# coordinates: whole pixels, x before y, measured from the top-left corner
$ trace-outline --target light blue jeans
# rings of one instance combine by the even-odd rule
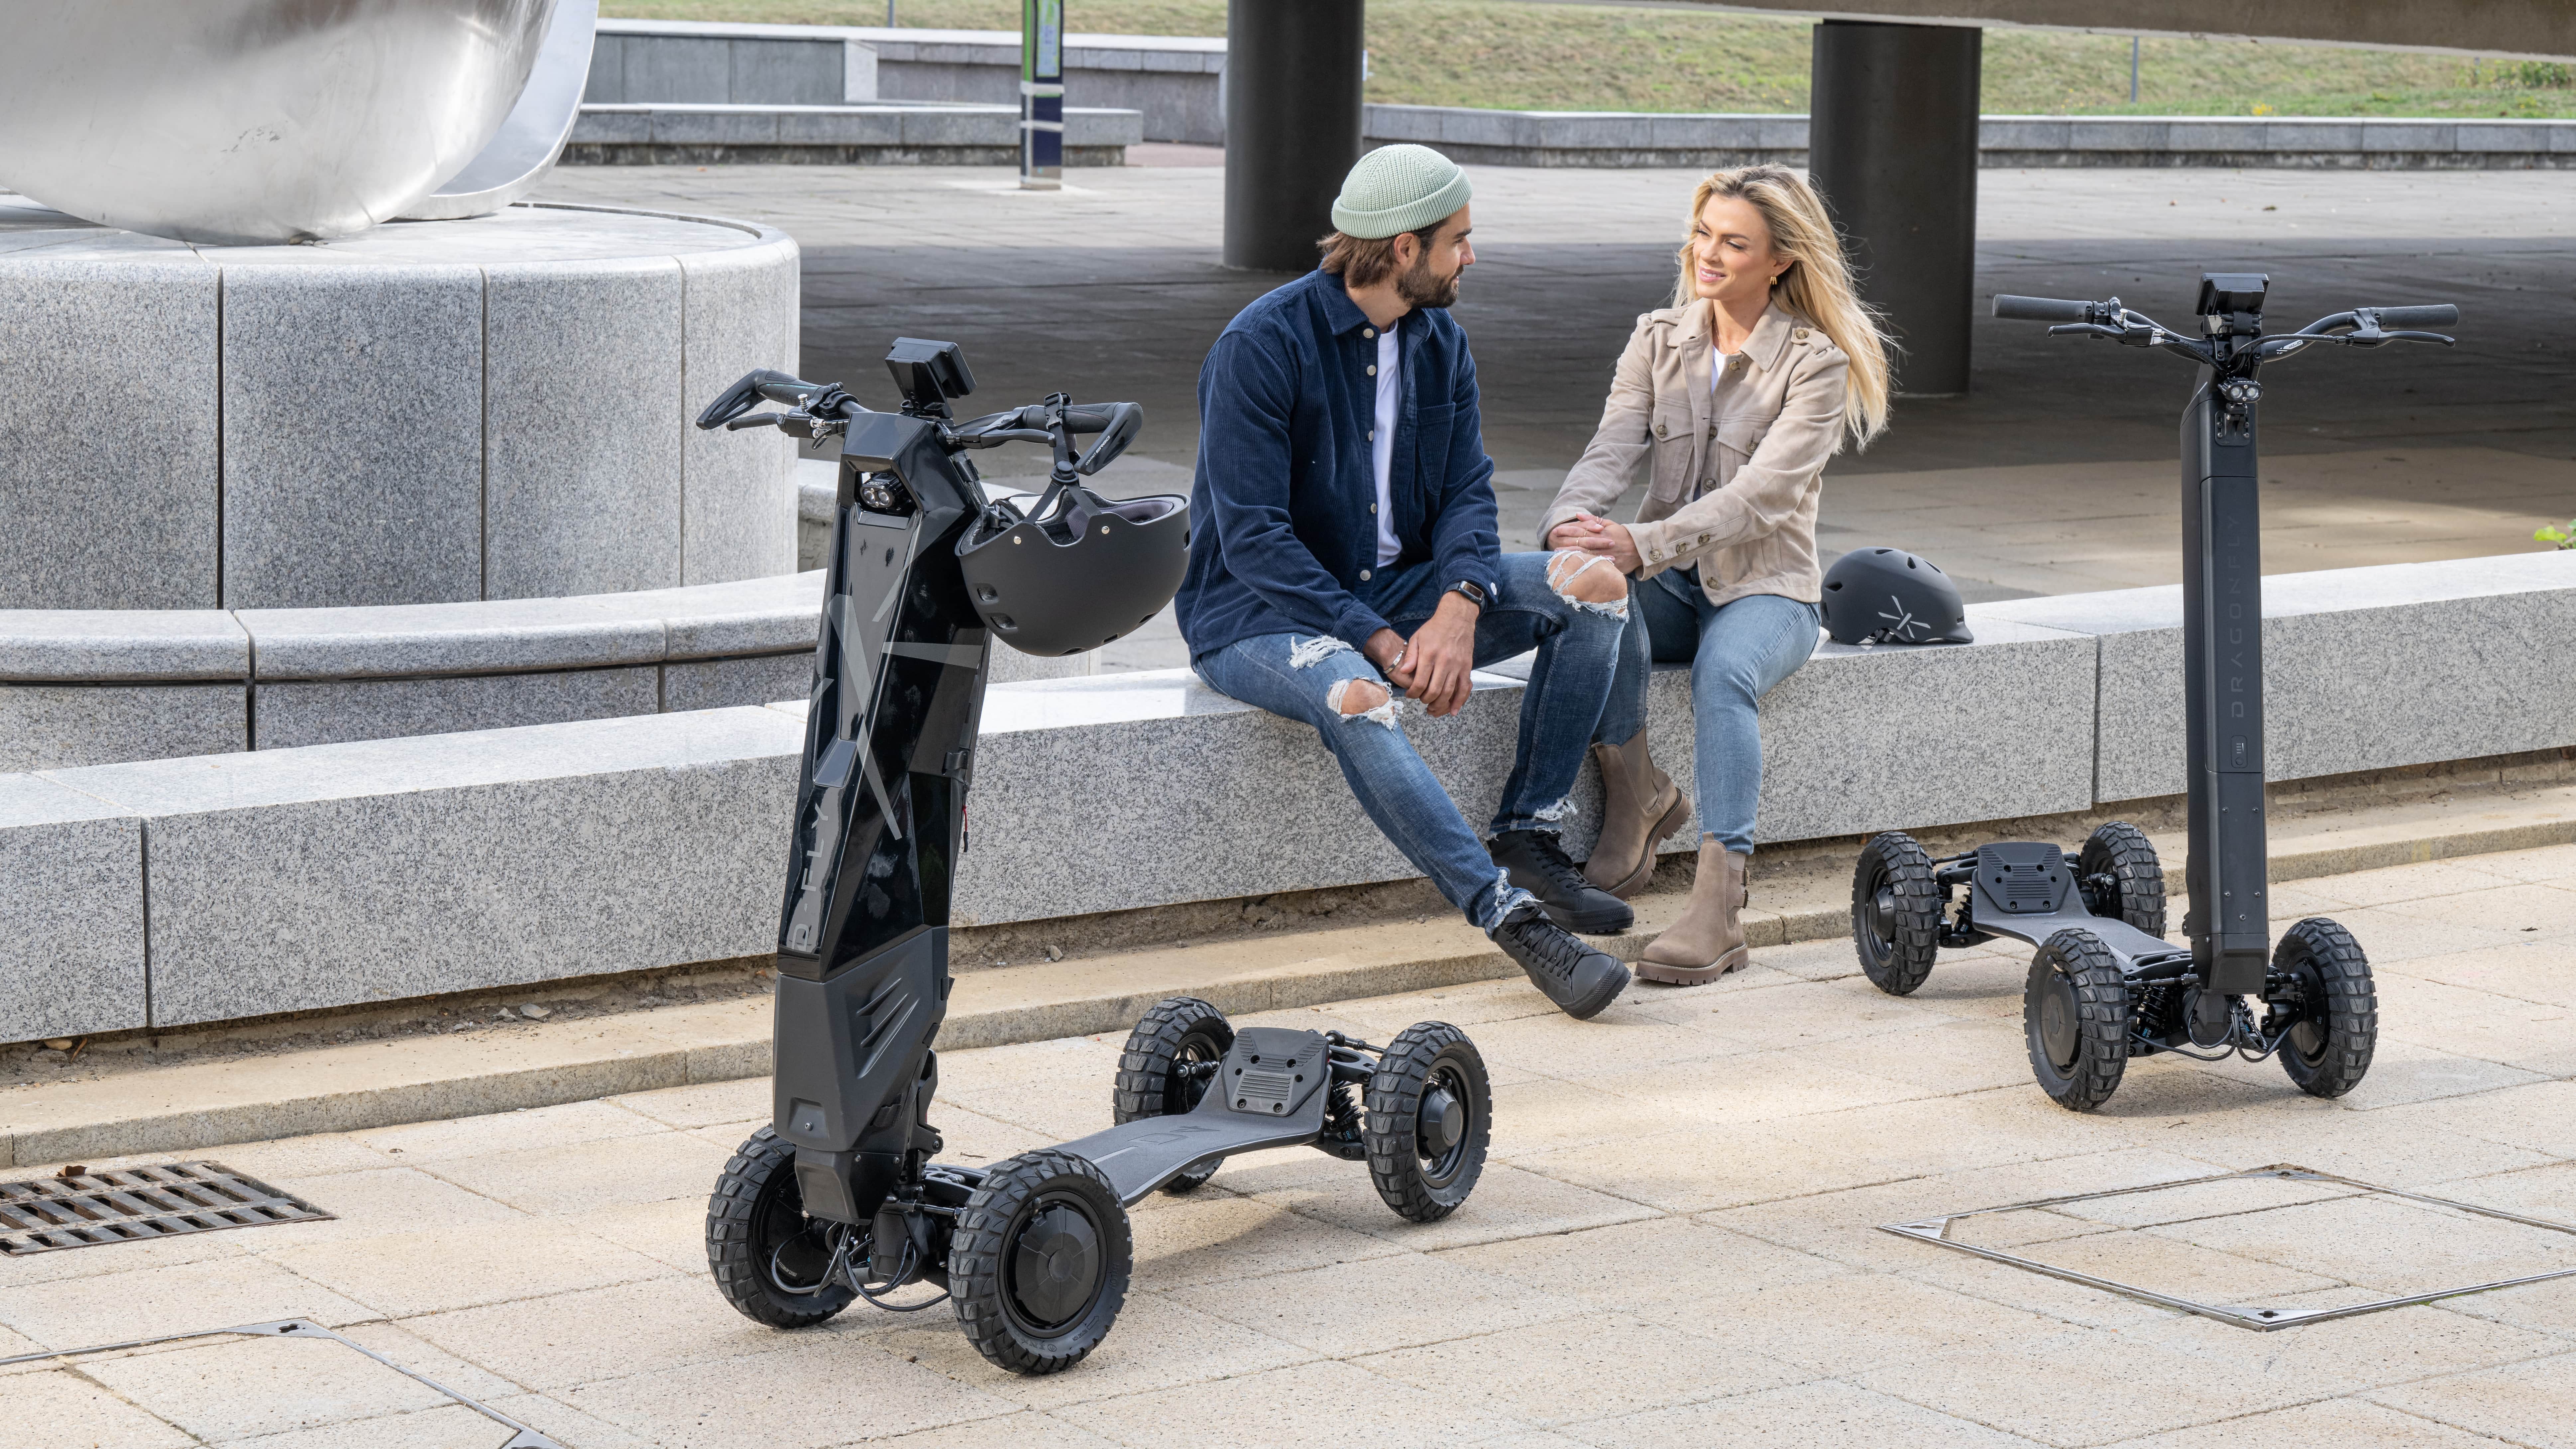
[[[1339,707],[1346,681],[1364,680],[1389,688],[1377,669],[1350,645],[1330,636],[1275,634],[1250,637],[1195,657],[1192,667],[1210,686],[1238,700],[1315,727],[1369,818],[1471,923],[1490,932],[1528,893],[1512,886],[1403,731],[1396,698],[1365,714],[1345,715]],[[1622,662],[1621,642],[1633,601],[1589,605],[1558,594],[1547,581],[1548,552],[1503,554],[1497,594],[1479,614],[1474,659],[1479,667],[1537,649],[1521,702],[1518,745],[1491,830],[1556,829]],[[1362,596],[1398,634],[1409,638],[1436,610],[1444,589],[1430,562],[1383,571]]]
[[[1806,662],[1819,642],[1819,606],[1775,595],[1749,595],[1720,606],[1710,605],[1694,571],[1669,570],[1632,585],[1630,625],[1623,638],[1619,670],[1597,731],[1605,742],[1625,742],[1643,726],[1650,663],[1691,663],[1694,724],[1695,809],[1702,837],[1713,836],[1732,852],[1750,854],[1762,769],[1757,701]]]

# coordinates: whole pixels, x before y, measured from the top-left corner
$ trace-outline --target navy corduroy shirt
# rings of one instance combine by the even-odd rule
[[[1200,375],[1201,437],[1192,492],[1193,532],[1188,570],[1177,597],[1178,621],[1193,659],[1251,636],[1286,633],[1335,636],[1358,648],[1387,623],[1360,596],[1377,575],[1376,489],[1369,433],[1374,424],[1376,341],[1338,276],[1318,270],[1262,297],[1241,312],[1212,347]],[[1482,448],[1475,369],[1464,332],[1445,309],[1414,309],[1396,324],[1402,386],[1389,474],[1394,536],[1403,550],[1387,571],[1434,559],[1443,585],[1467,580],[1495,593],[1499,547],[1491,462]]]

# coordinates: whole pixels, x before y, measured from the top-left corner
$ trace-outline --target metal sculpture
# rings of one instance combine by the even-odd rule
[[[477,161],[511,121],[563,9],[595,10],[595,0],[118,0],[114,5],[0,0],[0,182],[63,212],[120,228],[201,244],[267,244],[347,237],[404,214],[472,215],[507,203],[506,191],[544,174],[535,146],[522,144],[485,174]],[[591,27],[576,27],[581,56],[567,110],[576,109]],[[451,179],[466,183],[460,201],[427,200]],[[562,102],[557,87],[547,87],[545,111]],[[569,128],[569,113],[546,118]]]

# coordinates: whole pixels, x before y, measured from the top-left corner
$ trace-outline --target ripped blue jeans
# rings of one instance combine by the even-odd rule
[[[1364,656],[1339,639],[1300,634],[1254,636],[1198,656],[1192,667],[1210,686],[1242,702],[1315,727],[1369,818],[1472,924],[1490,931],[1527,893],[1509,885],[1485,846],[1407,737],[1403,721],[1427,719],[1391,688]],[[1551,584],[1551,552],[1503,554],[1497,596],[1480,612],[1474,658],[1479,668],[1537,649],[1521,704],[1516,756],[1490,829],[1555,829],[1597,728],[1620,658],[1628,602],[1583,603]],[[1433,615],[1445,588],[1428,562],[1384,571],[1362,596],[1398,633],[1408,638]],[[1384,706],[1346,714],[1346,692],[1357,680],[1389,691]],[[1573,588],[1569,568],[1559,565],[1557,582]]]
[[[1694,740],[1695,808],[1700,832],[1734,853],[1751,854],[1762,771],[1758,701],[1806,662],[1819,643],[1820,612],[1818,605],[1771,594],[1746,595],[1721,606],[1710,605],[1695,570],[1674,569],[1633,585],[1634,618],[1624,638],[1622,665],[1600,729],[1606,741],[1623,742],[1644,726],[1650,663],[1691,663]]]

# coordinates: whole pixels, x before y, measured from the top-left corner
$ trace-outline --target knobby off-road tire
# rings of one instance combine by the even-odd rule
[[[2274,977],[2297,994],[2303,1015],[2277,1054],[2287,1075],[2303,1092],[2322,1098],[2340,1097],[2359,1085],[2373,1058],[2378,1019],[2371,969],[2362,948],[2345,928],[2327,918],[2307,918],[2290,927],[2276,945],[2273,960]]]
[[[1181,1071],[1187,1065],[1220,1061],[1234,1041],[1234,1030],[1218,1007],[1195,997],[1179,997],[1160,1001],[1140,1018],[1122,1050],[1113,1093],[1113,1120],[1120,1125],[1139,1119],[1188,1113],[1199,1104],[1208,1080],[1192,1080]],[[1163,1185],[1162,1192],[1185,1194],[1207,1183],[1220,1164],[1212,1162],[1188,1169]]]
[[[1051,1374],[1071,1367],[1105,1339],[1122,1305],[1132,1269],[1132,1242],[1127,1215],[1107,1177],[1089,1160],[1058,1149],[1041,1149],[995,1163],[958,1216],[947,1269],[958,1319],[977,1350],[999,1368],[1025,1375]]]
[[[857,1296],[848,1286],[839,1283],[804,1296],[783,1291],[772,1276],[773,1260],[779,1274],[798,1287],[821,1282],[831,1256],[823,1236],[826,1225],[804,1215],[794,1168],[794,1148],[764,1125],[748,1138],[727,1163],[710,1198],[706,1222],[706,1248],[712,1275],[727,1301],[750,1319],[778,1328],[800,1328],[822,1323],[846,1308]]]
[[[2071,1110],[2088,1113],[2103,1104],[2118,1088],[2128,1060],[2131,1008],[2128,987],[2109,948],[2088,929],[2071,928],[2055,932],[2036,954],[2026,980],[2024,1017],[2026,1040],[2035,1079],[2052,1100]]]
[[[2117,918],[2152,937],[2165,934],[2167,915],[2165,879],[2154,847],[2143,832],[2127,822],[2113,821],[2096,828],[2079,852],[2077,874],[2084,879],[2105,875],[2111,877],[2110,890],[2099,894],[2089,889],[2084,892],[2085,905],[2092,915]]]
[[[1390,1209],[1410,1221],[1426,1223],[1442,1220],[1467,1200],[1480,1174],[1490,1141],[1491,1096],[1488,1072],[1475,1045],[1461,1029],[1443,1022],[1422,1022],[1408,1027],[1386,1048],[1367,1086],[1362,1137],[1373,1185]]]
[[[1890,995],[1905,996],[1920,987],[1934,965],[1942,923],[1943,894],[1936,882],[1931,859],[1915,840],[1900,832],[1885,832],[1871,839],[1862,851],[1855,871],[1852,906],[1853,935],[1860,965],[1872,983]]]

